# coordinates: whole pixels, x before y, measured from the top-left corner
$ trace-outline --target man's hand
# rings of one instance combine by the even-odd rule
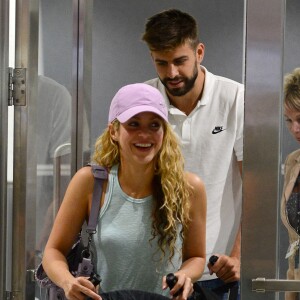
[[[218,278],[219,278],[226,283],[232,282],[240,280],[240,260],[236,257],[231,257],[224,255],[220,255],[216,254],[218,257],[217,261],[212,265],[211,263],[208,263],[208,267],[211,275],[214,273],[216,274]]]

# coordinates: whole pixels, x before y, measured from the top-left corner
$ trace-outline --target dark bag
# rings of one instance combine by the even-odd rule
[[[118,291],[113,291],[105,293],[100,293],[102,300],[166,300],[170,298],[158,294],[137,290],[116,290]],[[207,288],[204,288],[194,283],[194,291],[192,295],[188,297],[188,300],[220,300],[220,297],[213,291]],[[172,288],[177,281],[176,277],[173,273],[167,274],[167,283],[170,289]],[[172,276],[168,279],[168,276]]]
[[[238,298],[239,290],[239,283],[240,282],[236,281],[234,282],[228,283],[221,286],[213,289],[208,289],[210,288],[203,287],[196,283],[194,283],[194,298],[191,299],[215,300],[222,299],[222,295],[225,293],[229,294],[228,295],[228,300],[236,300],[240,298]]]
[[[92,236],[96,233],[97,224],[101,198],[103,182],[108,176],[105,168],[95,165],[91,165],[94,178],[94,190],[93,194],[91,211],[86,231],[88,235],[88,239],[87,246],[85,246],[81,232],[79,233],[77,241],[75,242],[66,258],[71,274],[76,277],[83,276],[90,277],[94,272],[94,267],[91,249]],[[66,299],[63,289],[54,284],[47,275],[41,262],[37,268],[35,274],[35,278],[39,286],[46,289],[47,300],[62,300]]]
[[[100,294],[103,300],[168,300],[169,298],[161,295],[149,292],[142,291],[136,290],[116,290],[118,291],[114,291]],[[188,300],[220,300],[220,298],[212,291],[208,289],[200,287],[199,286],[195,292],[189,297],[188,296]]]
[[[215,293],[211,290],[207,288],[205,288],[198,286],[196,287],[194,284],[194,292],[191,297],[188,298],[188,300],[220,300],[216,293]]]

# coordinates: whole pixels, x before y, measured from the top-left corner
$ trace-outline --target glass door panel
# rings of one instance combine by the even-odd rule
[[[299,143],[295,141],[288,131],[283,113],[283,76],[298,67],[300,55],[299,48],[299,22],[300,2],[292,0],[286,1],[259,1],[259,6],[255,5],[255,1],[249,2],[248,9],[247,25],[249,38],[247,45],[248,68],[246,73],[248,86],[248,97],[246,103],[245,149],[247,158],[245,163],[244,184],[244,208],[243,229],[242,274],[244,278],[242,282],[242,291],[245,290],[244,296],[250,299],[285,299],[285,292],[293,291],[300,294],[300,280],[287,280],[288,261],[285,257],[289,246],[288,232],[281,222],[280,209],[284,178],[284,163],[288,154],[299,148]],[[269,12],[262,15],[258,10],[262,11],[266,4]],[[261,30],[257,35],[252,33],[258,25]],[[272,66],[267,62],[272,59]],[[251,139],[256,142],[253,145]],[[261,111],[265,116],[260,115]]]
[[[24,76],[24,101],[14,103],[13,110],[14,124],[9,125],[13,138],[13,150],[9,148],[8,155],[13,157],[13,169],[8,169],[8,181],[12,183],[12,193],[8,188],[8,194],[13,196],[11,203],[8,207],[8,232],[7,243],[9,248],[11,243],[11,256],[8,260],[9,267],[6,275],[7,291],[13,299],[43,299],[40,289],[35,287],[33,272],[38,263],[40,263],[42,254],[55,217],[71,175],[71,128],[72,106],[73,70],[77,71],[77,63],[73,66],[73,1],[51,1],[17,0],[15,12],[16,16],[15,65]],[[75,30],[77,31],[77,16]],[[77,54],[77,39],[75,50]],[[76,115],[74,125],[76,126]]]
[[[71,177],[71,161],[72,157],[71,136],[72,100],[73,77],[72,73],[73,69],[73,0],[59,1],[55,0],[51,1],[41,0],[39,7],[39,38],[38,71],[38,86],[36,124],[36,198],[36,243],[34,251],[35,255],[35,265],[41,262],[41,257],[56,215],[62,200],[68,183]],[[43,299],[40,289],[36,287],[36,298]],[[74,66],[75,71],[77,66]]]
[[[44,247],[56,213],[65,190],[66,185],[70,178],[71,148],[71,133],[72,69],[73,29],[72,0],[68,1],[40,1],[39,43],[38,85],[37,108],[37,140],[36,144],[37,152],[37,217],[36,221],[37,227],[37,252],[42,251]],[[43,229],[41,224],[45,225]]]
[[[246,299],[285,299],[284,291],[299,291],[299,281],[286,281],[287,263],[285,256],[288,245],[288,238],[286,229],[282,225],[280,217],[280,204],[282,192],[283,176],[282,168],[287,154],[298,147],[289,135],[285,127],[282,111],[283,105],[283,74],[292,70],[287,66],[286,61],[293,62],[293,69],[298,65],[294,64],[300,56],[294,55],[299,44],[298,20],[299,6],[297,1],[248,1],[247,7],[246,78],[245,123],[244,150],[245,155],[243,184],[244,190],[244,199],[242,233],[242,296]]]

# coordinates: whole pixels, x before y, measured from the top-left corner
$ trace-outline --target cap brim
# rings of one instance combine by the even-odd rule
[[[137,106],[130,108],[124,112],[120,114],[117,118],[118,119],[120,123],[124,123],[128,121],[129,119],[138,114],[144,112],[152,112],[156,114],[166,121],[167,122],[168,122],[168,118],[167,117],[163,112],[156,108],[151,106],[147,106],[146,105],[142,106]]]

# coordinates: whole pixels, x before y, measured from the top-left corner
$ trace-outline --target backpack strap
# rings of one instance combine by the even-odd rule
[[[107,179],[108,178],[108,174],[107,170],[103,167],[98,165],[88,164],[91,166],[93,175],[94,175],[94,189],[92,199],[92,203],[91,210],[90,214],[86,231],[87,233],[92,234],[96,232],[96,229],[97,225],[100,206],[99,202],[101,198],[103,185],[103,181]]]

